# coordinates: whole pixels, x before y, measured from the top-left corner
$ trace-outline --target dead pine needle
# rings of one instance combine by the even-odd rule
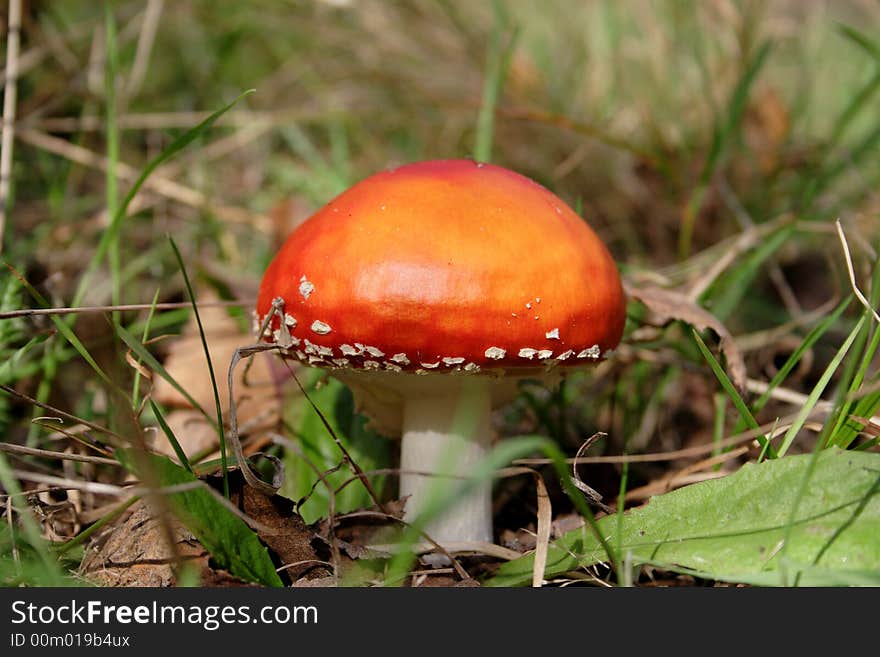
[[[853,264],[849,247],[840,219],[836,219],[836,225],[837,231],[843,250],[848,273],[853,293],[860,302],[872,315],[875,321],[880,323],[880,316],[859,288],[857,284]]]

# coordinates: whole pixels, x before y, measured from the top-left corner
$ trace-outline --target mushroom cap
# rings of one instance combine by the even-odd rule
[[[525,375],[532,370],[581,365],[599,360],[619,343],[625,320],[625,298],[616,264],[605,246],[587,224],[558,197],[534,181],[502,167],[465,160],[442,160],[414,163],[372,175],[342,193],[293,231],[266,270],[259,292],[255,318],[262,324],[277,298],[284,300],[284,317],[273,315],[263,338],[287,347],[286,354],[310,365],[355,370],[480,373],[505,370]]]

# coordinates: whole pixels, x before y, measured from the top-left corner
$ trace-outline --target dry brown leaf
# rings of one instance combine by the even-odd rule
[[[296,581],[308,573],[308,578],[318,578],[330,575],[328,567],[315,567],[322,562],[312,542],[316,535],[295,511],[293,502],[278,495],[266,496],[249,486],[245,486],[238,482],[240,488],[237,496],[243,512],[263,526],[258,532],[259,537],[275,554],[283,565],[288,576]]]
[[[209,452],[212,448],[216,449],[219,445],[216,424],[207,420],[200,412],[190,409],[175,409],[168,413],[165,419],[167,424],[185,452],[189,456]],[[157,452],[165,455],[177,461],[176,453],[163,431],[157,429],[151,446]]]
[[[669,290],[653,286],[638,286],[624,281],[625,292],[628,297],[644,304],[655,316],[658,323],[665,323],[675,320],[680,320],[692,325],[698,330],[712,329],[720,338],[719,347],[727,362],[727,372],[731,380],[740,392],[746,391],[747,374],[744,360],[730,332],[714,315],[690,300],[682,294]]]
[[[236,369],[234,381],[235,400],[239,427],[245,427],[251,421],[276,415],[279,409],[278,381],[286,375],[286,369],[268,353],[258,353],[251,357],[250,369],[242,366]],[[213,414],[215,407],[213,388],[197,324],[193,315],[183,334],[171,344],[164,366],[171,376],[208,412]],[[255,338],[246,331],[241,331],[238,324],[223,307],[206,307],[199,310],[216,379],[222,412],[226,415],[229,409],[227,379],[228,366],[236,349],[254,342]],[[162,404],[179,409],[192,409],[191,403],[162,377],[154,376],[152,396]],[[205,433],[198,430],[192,441],[186,440],[189,430],[177,436],[185,452],[194,453],[193,443],[201,445]],[[214,298],[210,292],[199,293],[200,301]],[[174,421],[189,422],[189,416],[182,416]]]
[[[79,571],[87,580],[102,586],[125,587],[166,587],[176,585],[176,579],[173,566],[174,554],[167,544],[160,520],[155,516],[148,504],[140,501],[133,506],[129,514],[106,530],[87,550]],[[209,555],[190,532],[175,518],[169,517],[164,520],[170,525],[176,544],[176,550],[181,558],[199,564],[202,585],[242,585],[241,581],[227,573],[215,572],[208,565]]]

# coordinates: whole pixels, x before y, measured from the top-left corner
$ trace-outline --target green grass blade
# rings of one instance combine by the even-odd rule
[[[110,387],[114,389],[119,389],[97,363],[67,323],[55,315],[51,315],[51,320],[62,335],[105,383]],[[43,295],[37,290],[12,266],[6,263],[7,267],[18,279],[35,300],[44,308],[48,308],[49,304]]]
[[[833,428],[828,434],[828,443],[847,449],[864,429],[865,425],[849,416],[868,418],[872,417],[880,406],[880,391],[869,393],[855,402],[846,399],[856,395],[866,379],[880,344],[880,326],[872,324],[873,334],[858,359],[858,368],[855,359],[848,363],[841,381],[841,396],[846,398],[840,400],[836,408],[836,420]],[[872,308],[877,306],[880,296],[880,258],[875,262],[871,282],[869,304]],[[861,348],[857,341],[851,354],[855,355]],[[866,308],[865,315],[867,321],[871,322],[872,314]],[[853,368],[856,372],[851,375]]]
[[[185,453],[173,432],[166,422],[164,418],[161,410],[151,398],[149,402],[152,410],[163,432],[166,436],[181,464],[189,473],[193,474],[193,470]]]
[[[54,547],[54,553],[60,555],[83,543],[109,523],[117,518],[141,498],[138,496],[133,496],[120,504],[98,520],[69,540],[61,544]]]
[[[742,419],[751,430],[760,430],[760,426],[757,422],[733,384],[723,369],[700,336],[696,329],[692,329],[692,335],[702,355],[739,413]],[[764,435],[758,435],[757,439],[762,447],[762,451],[766,452],[770,458],[777,458],[774,450]]]
[[[121,221],[124,217],[131,202],[151,174],[161,165],[186,147],[211,128],[216,121],[243,98],[255,90],[247,90],[230,103],[216,111],[196,126],[190,129],[172,141],[172,143],[155,158],[147,164],[120,204],[108,228],[104,233],[89,264],[80,280],[72,305],[79,306],[90,282],[91,276],[104,257],[109,246],[116,237]]]
[[[509,27],[508,22],[504,17],[500,4],[495,4],[496,25],[493,31],[487,57],[482,96],[482,103],[477,119],[474,153],[474,159],[480,162],[487,162],[491,160],[495,113],[499,97],[504,83],[519,34],[518,26]]]
[[[767,388],[752,405],[752,411],[756,414],[762,409],[771,398],[773,390],[781,384],[800,361],[806,351],[812,347],[818,340],[835,323],[842,313],[850,304],[852,300],[851,296],[845,299],[827,316],[815,327],[810,331],[798,347],[792,353],[770,381]]]
[[[191,303],[208,367],[215,404],[217,428],[221,455],[224,497],[229,497],[229,487],[227,467],[227,453],[222,411],[219,393],[210,352],[208,347],[195,296],[181,255],[173,239],[169,234],[168,238],[180,268]]]
[[[125,343],[138,357],[142,361],[153,371],[157,373],[161,376],[178,392],[185,397],[190,404],[211,422],[215,421],[196,400],[177,382],[157,359],[126,329],[120,324],[115,324],[114,329],[117,334]]]
[[[783,456],[787,451],[795,438],[802,428],[808,417],[819,400],[827,385],[853,343],[865,324],[864,315],[857,323],[847,338],[825,370],[810,394],[807,401],[798,413],[793,423],[786,433],[779,449],[779,456]]]
[[[146,344],[149,337],[150,329],[155,312],[159,294],[158,286],[152,300],[150,309],[146,318],[141,339],[141,343]],[[132,408],[137,409],[140,402],[139,388],[140,384],[140,371],[136,368],[132,386]]]
[[[702,297],[711,299],[712,314],[724,322],[740,305],[743,298],[752,288],[752,284],[758,272],[763,264],[784,245],[788,242],[794,231],[793,225],[787,225],[767,237],[746,257],[742,259],[724,276],[723,280],[716,280]]]
[[[116,42],[116,26],[111,2],[105,0],[105,92],[106,117],[105,122],[107,168],[105,174],[106,213],[111,218],[116,216],[118,208],[117,171],[119,159],[119,130],[116,119],[117,109],[116,87],[118,68],[118,56]],[[121,295],[119,239],[119,230],[113,230],[108,245],[108,262],[111,280],[111,300],[114,305],[120,304]]]
[[[42,536],[40,527],[28,508],[19,508],[19,516],[25,537],[28,542],[39,556],[40,560],[56,585],[60,585],[63,580],[63,575],[56,560],[51,555],[45,541]],[[5,455],[0,451],[0,482],[5,490],[6,494],[26,505],[27,499],[12,473]]]
[[[740,78],[731,96],[725,120],[717,125],[714,132],[710,149],[696,188],[687,201],[683,215],[681,229],[679,236],[679,255],[683,258],[689,256],[695,221],[703,205],[711,181],[716,172],[723,164],[726,158],[731,140],[740,127],[751,90],[772,49],[772,43],[766,40],[759,48]]]
[[[865,34],[850,26],[845,24],[839,24],[839,31],[847,38],[862,48],[873,58],[880,64],[880,46],[871,39]]]

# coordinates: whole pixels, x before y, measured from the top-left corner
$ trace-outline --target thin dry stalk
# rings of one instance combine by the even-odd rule
[[[21,17],[21,0],[10,0],[9,9],[7,35],[7,54],[5,72],[4,99],[2,126],[2,138],[0,138],[0,254],[3,249],[3,236],[5,232],[7,200],[10,186],[14,144],[19,56]]]
[[[450,553],[471,553],[482,554],[508,561],[514,560],[522,556],[520,552],[492,543],[477,541],[444,542],[443,547]],[[434,544],[425,542],[426,543],[416,543],[409,547],[413,554],[422,554],[436,552],[438,547]],[[400,546],[393,544],[371,544],[366,547],[379,553],[391,554],[400,551]],[[467,574],[458,573],[464,579],[468,578]]]
[[[536,543],[534,554],[532,580],[532,587],[540,589],[546,582],[545,575],[548,556],[552,524],[552,507],[547,487],[539,472],[530,468],[516,467],[502,470],[502,476],[508,476],[522,474],[530,474],[535,482],[537,498]]]
[[[754,228],[748,228],[741,233],[734,243],[709,269],[706,273],[698,278],[690,287],[685,296],[690,302],[696,302],[699,297],[718,277],[724,271],[743,253],[751,248],[756,242],[758,235]]]
[[[13,518],[14,510],[12,504],[12,496],[7,494],[6,503],[6,513],[8,525],[9,535],[11,539],[12,551],[12,556],[18,573],[21,573],[21,568],[20,557],[15,538],[14,516]]]
[[[417,543],[406,549],[414,554],[429,553],[437,552],[443,555],[453,567],[462,580],[471,579],[470,575],[452,555],[453,549],[446,544],[439,544],[427,532],[421,531],[421,535],[427,540],[423,543]],[[394,515],[383,511],[362,510],[336,516],[335,521],[337,522],[344,519],[365,517],[380,518],[398,523],[405,527],[410,527],[410,524]],[[383,551],[390,554],[396,551],[401,551],[401,546],[388,545]],[[479,542],[465,542],[460,545],[483,546],[491,546],[494,544]],[[367,549],[380,551],[376,546],[368,545]]]
[[[850,252],[846,237],[839,219],[836,222],[837,232],[842,245],[843,250],[852,289],[854,294],[860,302],[872,315],[876,322],[880,323],[880,316],[859,288],[856,281],[854,269]]]
[[[185,308],[191,308],[192,304],[188,302],[167,302],[169,303],[145,304],[134,304],[48,308],[41,308],[37,309],[31,308],[8,311],[0,313],[0,320],[21,317],[41,315],[59,315],[89,313],[103,313],[119,311],[149,310],[153,308],[157,310],[167,310]],[[230,300],[226,301],[219,301],[197,302],[198,308],[219,307],[249,307],[254,304],[254,300]]]
[[[272,226],[269,218],[242,208],[211,203],[203,193],[171,180],[153,175],[145,181],[144,187],[169,199],[194,208],[211,212],[221,220],[251,225],[260,230],[270,231]],[[28,128],[20,128],[19,139],[36,147],[66,158],[78,164],[103,171],[107,171],[108,165],[107,159],[90,150],[53,136]],[[132,184],[139,176],[138,171],[125,163],[117,162],[116,171],[119,178]]]
[[[144,15],[134,60],[126,88],[126,101],[134,97],[139,90],[145,78],[163,7],[163,0],[149,0]]]
[[[15,469],[11,471],[17,479],[52,486],[67,490],[73,489],[86,491],[97,494],[116,496],[129,495],[132,489],[110,484],[72,479],[50,475],[45,475],[33,472]]]
[[[46,44],[58,63],[67,75],[73,75],[79,68],[78,60],[76,56],[67,44],[64,37],[59,31],[50,18],[46,17],[43,23],[42,33],[45,38]]]
[[[275,533],[274,529],[258,521],[244,513],[230,501],[204,481],[199,480],[155,488],[147,486],[122,486],[49,475],[14,469],[11,474],[20,480],[43,484],[67,490],[79,490],[91,493],[120,497],[141,496],[163,496],[196,490],[205,490],[226,509],[246,523],[250,528],[269,534]]]
[[[788,312],[794,317],[798,317],[803,313],[803,309],[777,261],[771,257],[768,263],[768,268],[770,279],[774,284]],[[742,228],[754,229],[756,224],[731,187],[724,176],[719,176],[718,188],[721,199],[733,213]]]
[[[303,123],[328,120],[327,112],[316,109],[305,110],[301,108],[268,111],[232,110],[217,119],[215,126],[233,126],[242,128],[255,124],[264,124],[270,127],[292,123]],[[210,116],[211,112],[203,111],[179,112],[132,113],[120,115],[117,119],[117,126],[123,130],[142,130],[146,131],[188,128],[201,122]],[[78,117],[51,117],[21,121],[28,127],[54,133],[71,133],[100,131],[104,129],[104,118],[95,114]]]
[[[0,451],[8,453],[42,457],[64,460],[118,466],[119,462],[113,459],[85,455],[65,452],[59,452],[0,442]]]

